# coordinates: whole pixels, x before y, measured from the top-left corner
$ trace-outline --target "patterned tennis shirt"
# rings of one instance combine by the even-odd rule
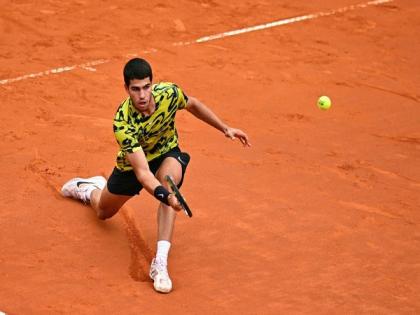
[[[127,154],[143,149],[147,160],[150,161],[178,146],[178,135],[175,125],[176,111],[186,108],[187,104],[188,98],[178,86],[169,82],[163,82],[152,85],[152,96],[157,107],[151,116],[143,116],[135,107],[129,97],[122,102],[117,111],[114,120],[113,126],[114,134],[119,145],[120,149],[117,155],[116,166],[120,171],[128,171],[133,169],[127,158]]]

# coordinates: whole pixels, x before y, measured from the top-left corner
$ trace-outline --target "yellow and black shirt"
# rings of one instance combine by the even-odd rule
[[[148,161],[150,161],[159,156],[167,152],[178,145],[178,135],[175,126],[175,117],[177,110],[186,108],[188,98],[179,87],[172,83],[166,82],[152,85],[152,97],[154,98],[156,106],[155,112],[150,116],[143,116],[134,106],[129,97],[121,103],[117,111],[114,119],[113,128],[116,139],[120,147],[117,157],[116,166],[119,170],[124,171],[132,170],[132,167],[127,159],[126,155],[137,151],[142,148]]]

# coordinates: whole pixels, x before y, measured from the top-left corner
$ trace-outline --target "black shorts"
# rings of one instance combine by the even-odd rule
[[[133,196],[137,194],[141,191],[143,187],[137,178],[133,170],[127,171],[122,171],[116,168],[115,167],[112,173],[107,182],[108,191],[114,194],[120,195]],[[190,156],[186,153],[181,151],[179,147],[175,147],[168,152],[148,162],[150,170],[155,175],[164,159],[168,157],[172,157],[176,159],[181,164],[182,168],[182,175],[180,183],[178,185],[179,189],[182,185],[183,181],[185,172],[188,164],[190,160]]]

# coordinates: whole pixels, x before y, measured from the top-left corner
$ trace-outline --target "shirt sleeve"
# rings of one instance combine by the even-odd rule
[[[178,109],[184,109],[187,107],[188,97],[181,88],[174,84],[174,88],[176,93],[178,97],[177,104],[178,102]]]

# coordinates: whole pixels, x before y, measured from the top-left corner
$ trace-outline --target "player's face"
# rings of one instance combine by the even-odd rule
[[[126,90],[130,97],[134,106],[142,113],[148,113],[152,109],[153,103],[151,101],[152,93],[152,83],[149,77],[140,80],[138,79],[131,79],[129,86],[125,86]]]

